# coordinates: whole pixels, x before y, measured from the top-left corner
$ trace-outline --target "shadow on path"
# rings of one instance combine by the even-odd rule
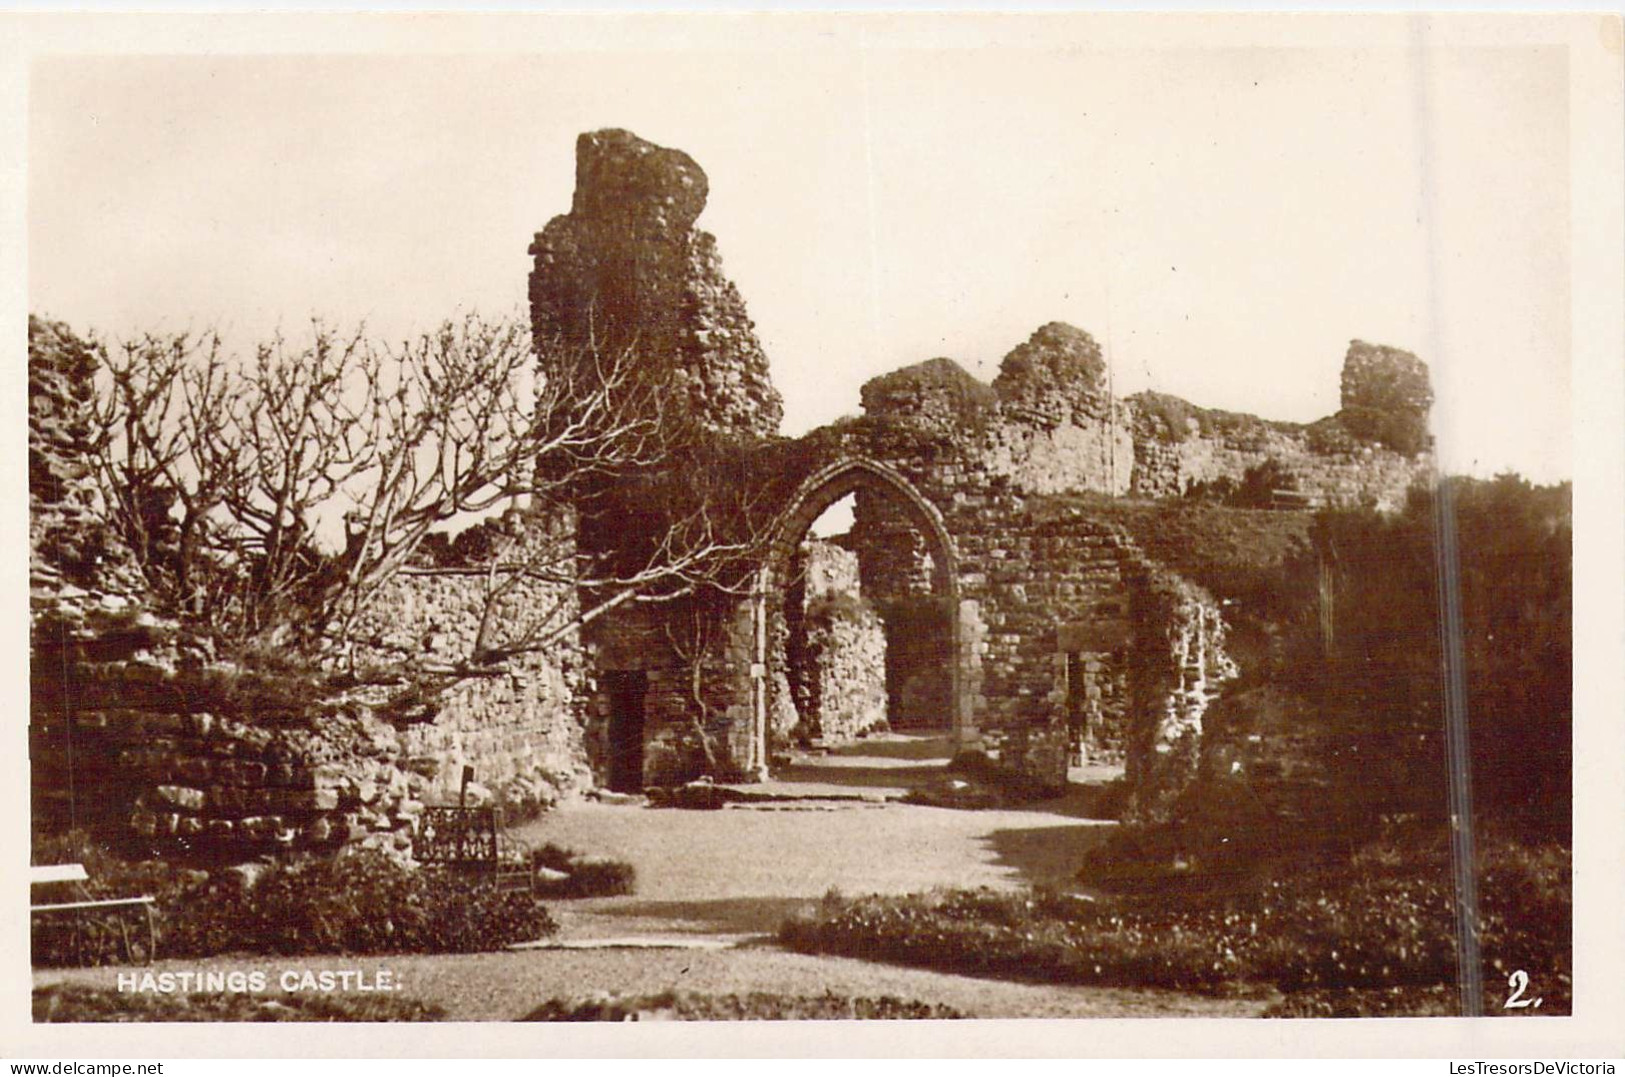
[[[1075,886],[1077,873],[1088,850],[1105,840],[1116,824],[1105,822],[1094,822],[1080,825],[994,830],[983,841],[995,853],[997,865],[1018,870],[1027,884],[1055,886],[1063,888]]]
[[[938,760],[944,764],[953,756],[954,750],[952,734],[947,732],[894,733],[864,739],[829,750],[828,757],[835,759],[850,757],[915,760]]]
[[[812,899],[799,897],[738,897],[722,899],[665,901],[618,900],[613,904],[594,904],[590,907],[575,909],[563,907],[572,919],[608,928],[618,921],[636,921],[630,926],[646,930],[653,927],[675,932],[729,934],[776,934],[783,921],[800,908],[807,906]]]
[[[952,755],[953,743],[951,735],[940,733],[924,734],[882,734],[821,752],[796,752],[788,765],[773,768],[772,783],[808,786],[830,786],[850,789],[869,788],[877,791],[907,789],[927,784],[941,776]]]
[[[942,776],[944,764],[921,766],[861,766],[857,765],[831,766],[799,762],[776,770],[773,777],[774,782],[816,785],[823,785],[880,790],[910,788],[926,784]]]

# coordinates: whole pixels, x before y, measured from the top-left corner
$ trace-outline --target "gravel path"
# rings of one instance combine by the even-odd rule
[[[555,903],[563,939],[576,940],[642,934],[689,933],[731,935],[774,932],[788,913],[834,889],[846,894],[902,893],[940,887],[1016,887],[1033,884],[1069,885],[1086,850],[1104,838],[1114,824],[1080,817],[1077,800],[1046,803],[1037,810],[962,811],[886,802],[911,787],[941,778],[952,746],[946,738],[894,734],[866,740],[825,755],[801,756],[773,782],[743,788],[755,795],[816,798],[729,805],[721,810],[654,809],[635,804],[571,803],[517,832],[532,844],[550,843],[631,862],[639,873],[635,896]]]
[[[762,807],[731,806],[721,811],[689,811],[588,803],[563,808],[519,832],[534,845],[546,842],[631,862],[639,873],[634,896],[556,903],[555,912],[569,938],[597,932],[619,935],[629,931],[772,932],[788,912],[834,888],[846,894],[899,893],[946,886],[1015,887],[1035,882],[1064,883],[1073,877],[1084,851],[1103,837],[1110,825],[1032,811],[967,812],[899,804],[805,802]]]

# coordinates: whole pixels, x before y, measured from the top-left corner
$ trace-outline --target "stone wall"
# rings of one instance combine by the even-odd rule
[[[1425,426],[1429,396],[1425,366],[1410,353],[1353,342],[1345,359],[1345,408],[1336,415],[1305,425],[1198,407],[1176,397],[1150,391],[1119,400],[1110,395],[1098,346],[1086,332],[1051,322],[1008,355],[991,387],[980,383],[951,360],[939,358],[874,379],[863,388],[865,415],[886,422],[894,447],[872,427],[868,432],[885,462],[895,462],[891,448],[913,449],[895,431],[912,430],[919,445],[930,445],[937,479],[948,481],[947,497],[974,497],[1001,490],[1027,495],[1087,492],[1154,498],[1181,497],[1211,487],[1216,496],[1242,486],[1251,474],[1267,467],[1284,507],[1314,508],[1326,505],[1371,505],[1387,511],[1400,506],[1410,486],[1432,473]],[[956,478],[940,466],[948,457],[962,472]]]
[[[1334,418],[1308,425],[1268,422],[1249,416],[1198,409],[1175,398],[1159,394],[1141,394],[1128,401],[1135,416],[1134,463],[1131,492],[1139,498],[1173,498],[1210,488],[1216,500],[1247,485],[1250,476],[1267,472],[1275,477],[1275,502],[1283,507],[1308,508],[1367,505],[1389,512],[1401,506],[1410,487],[1430,474],[1432,462],[1425,452],[1410,457],[1375,443],[1358,441]],[[1170,415],[1176,423],[1183,415],[1183,430],[1169,428]]]
[[[79,827],[126,831],[159,849],[230,861],[288,848],[326,848],[350,842],[407,852],[431,781],[411,768],[412,758],[395,726],[379,717],[364,694],[335,693],[307,671],[250,671],[227,663],[207,662],[185,644],[177,627],[149,613],[132,610],[86,616],[70,629],[48,617],[36,622],[29,733],[34,827],[47,831]]]
[[[45,830],[87,826],[131,832],[159,849],[237,860],[281,849],[359,842],[407,852],[423,805],[457,797],[464,764],[475,766],[474,799],[533,811],[589,783],[577,705],[586,671],[576,634],[566,632],[541,649],[503,654],[545,610],[553,623],[568,623],[575,610],[576,586],[478,566],[417,566],[392,579],[361,613],[353,629],[360,645],[321,668],[278,653],[273,643],[226,661],[211,638],[148,609],[145,584],[127,548],[105,522],[92,472],[84,413],[98,359],[97,350],[58,324],[30,319],[31,666],[29,736],[34,825]],[[482,527],[494,556],[523,558],[543,548],[573,570],[573,522],[567,513],[547,518],[517,514]],[[474,643],[492,591],[497,590],[483,656]]]
[[[882,620],[886,636],[885,681],[889,722],[896,729],[943,729],[952,724],[950,613],[934,589],[933,578],[937,571],[928,543],[917,519],[894,493],[866,487],[856,491],[853,529],[848,539],[859,560],[863,594]]]
[[[887,726],[886,658],[887,642],[885,631],[876,612],[855,595],[825,595],[810,601],[806,616],[807,693],[803,719],[809,734],[828,745],[845,743]]]
[[[799,717],[797,735],[832,745],[846,743],[887,725],[887,640],[884,628],[861,586],[858,555],[833,542],[810,537],[801,546],[794,563],[785,612],[788,635],[784,661]]]
[[[529,810],[549,806],[594,784],[586,753],[584,696],[589,671],[578,631],[557,632],[575,618],[579,601],[574,583],[561,583],[536,568],[541,560],[571,564],[573,520],[568,513],[554,519],[514,511],[505,522],[518,542],[498,549],[490,564],[411,567],[400,572],[369,603],[352,630],[361,643],[350,659],[359,667],[396,666],[431,680],[443,670],[448,687],[424,700],[419,710],[401,715],[401,748],[413,769],[431,779],[427,794],[435,801],[456,800],[464,766],[473,766],[479,794]]]
[[[1151,498],[1179,497],[1205,488],[1215,494],[1236,490],[1267,469],[1277,500],[1291,507],[1368,506],[1391,512],[1402,506],[1409,487],[1431,476],[1432,463],[1426,420],[1432,399],[1426,366],[1409,352],[1352,341],[1346,354],[1341,381],[1342,407],[1338,413],[1309,424],[1268,421],[1249,415],[1201,408],[1167,394],[1146,392],[1129,398],[1134,440],[1133,494]]]
[[[122,609],[138,601],[144,585],[122,538],[104,523],[93,467],[89,410],[93,395],[93,378],[100,364],[99,350],[63,324],[29,316],[28,344],[30,584],[36,608],[63,603],[89,608]]]
[[[917,508],[882,482],[859,484],[850,546],[858,555],[864,596],[885,624],[888,704],[893,723],[949,724],[956,668],[968,726],[992,733],[1015,731],[1010,752],[1053,772],[1057,728],[1101,757],[1124,757],[1137,776],[1148,776],[1190,739],[1217,688],[1233,671],[1217,601],[1152,560],[1109,514],[1053,505],[1054,495],[1239,498],[1296,510],[1331,504],[1395,506],[1430,465],[1426,443],[1396,432],[1424,430],[1429,396],[1425,367],[1407,354],[1354,342],[1345,361],[1343,411],[1311,425],[1283,423],[1200,408],[1159,394],[1117,397],[1105,355],[1089,333],[1051,322],[1010,350],[992,384],[981,383],[948,358],[934,359],[873,379],[862,388],[863,414],[798,438],[792,454],[812,469],[847,457],[877,461],[901,476],[939,515],[954,550],[935,550]],[[531,294],[539,344],[559,334],[637,337],[655,356],[651,374],[715,429],[760,434],[776,429],[779,407],[736,292],[719,277],[710,238],[692,229],[706,197],[706,176],[689,157],[611,130],[581,137],[573,209],[537,236]],[[627,611],[596,629],[597,668],[646,671],[651,744],[671,742],[670,758],[693,758],[680,732],[699,713],[737,740],[763,691],[773,735],[787,737],[820,689],[811,661],[799,683],[788,676],[789,657],[810,651],[804,596],[769,595],[767,667],[750,673],[757,654],[742,619],[707,649],[698,680],[674,680],[671,652],[638,617],[665,625],[680,612]],[[862,650],[872,629],[852,624],[855,635],[839,645]]]
[[[158,848],[229,860],[290,848],[324,848],[352,842],[408,853],[423,805],[457,801],[464,764],[475,768],[470,800],[526,814],[590,785],[577,702],[586,667],[572,633],[543,650],[471,666],[473,643],[494,577],[487,569],[416,569],[401,573],[376,596],[356,627],[365,644],[326,670],[260,660],[252,667],[214,660],[207,647],[173,623],[135,606],[100,603],[68,617],[60,599],[36,614],[32,652],[30,743],[35,824],[47,829],[81,826],[125,828]],[[494,646],[516,643],[525,607],[574,597],[574,588],[522,580],[495,606],[503,629],[491,639]]]
[[[1132,811],[1148,817],[1162,812],[1195,777],[1200,760],[1204,717],[1226,682],[1240,673],[1224,646],[1227,628],[1217,602],[1205,591],[1155,564],[1142,560],[1136,588],[1135,643],[1130,655],[1131,721],[1127,730],[1125,776],[1134,796]]]
[[[642,785],[669,786],[703,777],[721,780],[748,777],[755,762],[752,757],[754,629],[748,602],[735,608],[705,609],[686,601],[656,604],[627,604],[589,625],[584,634],[595,675],[588,689],[586,753],[600,784],[607,785],[616,717],[604,680],[607,674],[635,673],[644,676]],[[796,723],[787,682],[782,691],[783,705],[790,707],[790,727]],[[702,730],[715,762],[708,758],[700,737]]]

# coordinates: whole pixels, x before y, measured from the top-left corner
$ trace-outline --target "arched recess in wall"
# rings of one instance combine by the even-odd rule
[[[950,654],[954,656],[950,671],[950,719],[955,737],[963,736],[970,721],[963,697],[963,649],[961,640],[958,556],[938,510],[901,474],[881,463],[861,457],[847,457],[828,464],[807,478],[788,502],[759,581],[758,598],[779,594],[787,584],[795,554],[811,527],[830,506],[860,489],[869,488],[895,499],[923,535],[932,561],[932,590],[946,605]],[[756,602],[758,665],[754,706],[756,722],[756,759],[766,760],[768,660],[767,601]]]

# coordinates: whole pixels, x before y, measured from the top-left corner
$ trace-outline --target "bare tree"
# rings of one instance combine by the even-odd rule
[[[615,511],[613,492],[631,476],[668,475],[649,505],[658,510],[632,540],[582,552],[543,543],[492,561],[488,611],[526,576],[580,586],[584,601],[566,601],[498,640],[489,612],[470,661],[483,664],[549,645],[579,625],[632,599],[665,599],[713,582],[755,544],[742,489],[706,490],[707,480],[675,481],[664,470],[694,431],[667,415],[663,395],[639,376],[634,349],[604,355],[591,345],[549,362],[541,376],[528,328],[513,320],[490,321],[471,315],[396,347],[381,347],[315,322],[308,343],[295,347],[279,336],[244,363],[229,357],[216,336],[146,336],[122,345],[108,358],[95,413],[99,474],[113,520],[128,537],[157,597],[225,637],[342,641],[377,590],[415,557],[429,533],[454,518],[488,511],[517,495],[591,514]],[[345,522],[342,549],[324,549],[317,535],[341,511]]]
[[[668,619],[664,625],[665,636],[673,654],[682,664],[689,679],[689,690],[692,709],[688,712],[690,728],[703,755],[707,774],[717,776],[720,763],[708,730],[712,710],[704,694],[704,678],[706,659],[713,654],[724,626],[725,612],[716,601],[717,595],[694,596],[681,616]]]

